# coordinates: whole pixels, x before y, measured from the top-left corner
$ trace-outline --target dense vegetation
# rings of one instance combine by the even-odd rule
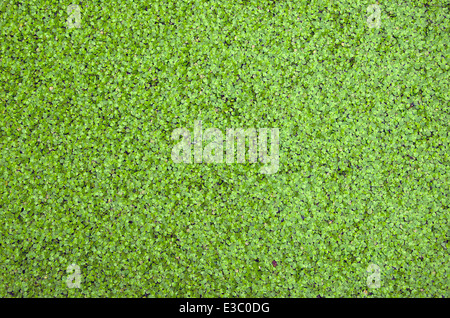
[[[380,27],[369,27],[367,8],[373,1],[84,1],[80,4],[81,27],[67,27],[69,1],[39,0],[18,1],[6,0],[0,3],[0,161],[0,297],[449,297],[449,289],[449,65],[449,3],[444,1],[380,1]],[[195,120],[201,120],[204,128],[280,128],[280,169],[274,174],[259,174],[261,163],[174,163],[171,158],[173,130],[184,127],[192,131]],[[69,264],[80,266],[80,288],[68,288]],[[380,267],[380,288],[368,288],[369,264]]]

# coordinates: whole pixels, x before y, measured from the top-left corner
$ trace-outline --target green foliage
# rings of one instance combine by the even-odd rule
[[[449,231],[449,39],[449,5],[441,1],[380,2],[381,28],[367,28],[367,9],[371,1],[178,1],[82,1],[80,28],[66,28],[68,1],[4,1],[0,4],[0,163],[0,297],[318,297],[448,297]],[[183,126],[192,131],[195,120],[202,120],[204,128],[280,128],[280,168],[273,176],[258,173],[261,164],[176,164],[171,161],[172,131]],[[81,288],[67,287],[67,266],[75,263],[81,269]],[[366,269],[371,263],[380,267],[381,287],[368,289]]]

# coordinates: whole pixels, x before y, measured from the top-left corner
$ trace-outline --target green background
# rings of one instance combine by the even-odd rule
[[[368,28],[368,1],[80,1],[81,28],[66,28],[68,1],[2,1],[0,5],[0,176],[0,297],[449,297],[449,289],[449,46],[449,3],[444,1],[380,1],[381,28]],[[280,168],[271,176],[258,173],[262,163],[174,164],[171,157],[173,129],[185,127],[192,132],[194,120],[202,120],[203,128],[280,128]],[[68,288],[66,268],[73,263],[81,268],[81,288]],[[381,288],[367,288],[368,265],[380,266]]]

